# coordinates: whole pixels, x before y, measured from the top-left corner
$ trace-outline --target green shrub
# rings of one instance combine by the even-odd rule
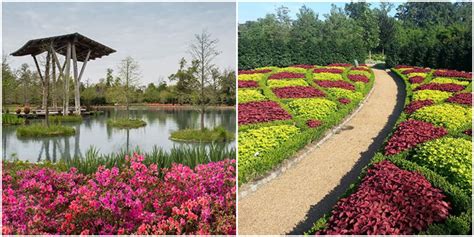
[[[247,81],[258,81],[262,79],[265,75],[265,74],[260,73],[257,73],[253,74],[246,74],[238,75],[238,80]]]
[[[238,103],[244,103],[254,101],[261,101],[266,99],[266,98],[259,90],[251,89],[239,89],[238,92]]]
[[[146,122],[142,120],[138,119],[129,119],[125,118],[123,119],[118,119],[116,120],[110,119],[107,121],[107,125],[118,128],[122,128],[126,129],[133,128],[137,128],[141,127],[146,126]]]
[[[453,94],[449,92],[448,92],[433,90],[422,90],[418,91],[415,91],[413,94],[413,99],[411,100],[425,100],[430,99],[434,101],[435,102],[441,102],[445,100],[451,96]]]
[[[293,67],[286,67],[284,68],[280,68],[275,70],[275,72],[287,72],[302,73],[306,73],[307,71],[307,70],[303,68]]]
[[[343,80],[343,78],[341,74],[325,73],[313,73],[313,79],[320,80]]]
[[[252,129],[239,133],[239,147],[238,151],[239,157],[239,161],[238,165],[244,169],[248,169],[252,167],[255,160],[263,156],[268,152],[276,148],[289,139],[298,134],[299,130],[300,129],[293,125],[277,125],[275,126],[271,126]]]
[[[430,81],[433,83],[451,83],[465,86],[469,85],[470,82],[468,81],[464,81],[458,80],[454,78],[438,77]]]
[[[293,113],[298,117],[304,119],[312,119],[323,120],[330,114],[337,110],[337,104],[334,102],[326,99],[318,98],[304,98],[302,99],[297,99],[292,101],[288,103],[288,106]]]
[[[424,107],[414,112],[411,117],[415,119],[424,121],[429,122],[437,126],[442,126],[451,131],[457,131],[470,125],[471,124],[472,108],[463,107],[463,106],[455,104],[439,104],[436,105]]]
[[[292,79],[290,80],[268,80],[267,83],[270,88],[284,87],[291,86],[308,86],[308,83],[303,79]],[[240,94],[239,95],[240,97]]]
[[[418,146],[415,150],[415,154],[413,158],[416,162],[431,169],[445,177],[452,183],[470,192],[472,184],[472,163],[471,159],[472,149],[472,143],[466,139],[458,138],[443,137],[442,138],[427,142]]]
[[[350,70],[348,74],[351,75],[362,75],[368,77],[366,78],[370,78],[371,74],[372,73],[364,71],[356,70],[352,70],[351,72]]]
[[[62,136],[70,136],[75,134],[75,128],[59,125],[51,125],[48,127],[44,125],[40,124],[33,124],[35,125],[24,126],[18,127],[16,131],[18,137],[41,137]]]
[[[187,129],[176,131],[171,133],[170,139],[177,141],[183,141],[206,142],[226,142],[234,140],[234,134],[222,127],[217,127],[212,130],[206,128],[202,130],[200,129]]]
[[[275,66],[263,66],[265,67],[260,67],[253,69],[256,70],[266,70],[264,69],[276,70],[279,68]]]
[[[329,88],[326,90],[328,94],[336,99],[339,98],[348,98],[352,100],[360,100],[363,98],[363,94],[360,92],[353,92],[353,91],[340,88]]]
[[[18,115],[8,114],[2,114],[2,125],[21,125],[25,123],[25,119],[17,116]]]

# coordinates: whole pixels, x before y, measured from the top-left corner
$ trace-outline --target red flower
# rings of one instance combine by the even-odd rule
[[[280,106],[277,102],[271,101],[261,101],[259,102],[251,102],[247,103],[239,104],[238,115],[238,121],[239,125],[263,122],[268,122],[276,120],[288,120],[292,118],[291,115],[282,108]]]
[[[281,73],[272,74],[269,78],[270,79],[279,79],[296,78],[305,78],[305,74],[303,73],[284,72],[283,72],[279,72]]]
[[[385,160],[375,164],[367,170],[367,174],[362,180],[356,191],[347,197],[339,200],[334,207],[325,229],[319,231],[315,234],[336,235],[403,235],[416,234],[425,229],[431,224],[435,222],[440,222],[447,219],[452,205],[444,200],[446,197],[440,189],[433,187],[429,181],[420,173],[401,169],[389,161]]]
[[[420,86],[415,89],[414,91],[423,90],[436,90],[450,92],[457,92],[463,90],[464,90],[464,86],[452,83],[429,83]]]
[[[335,81],[325,80],[315,80],[314,82],[318,85],[325,88],[340,88],[354,91],[355,89],[354,85],[348,82],[340,80]]]
[[[359,75],[353,74],[354,75],[349,75],[347,76],[349,80],[356,82],[360,81],[361,82],[367,83],[369,82],[369,78],[367,78],[367,77],[363,75]]]
[[[421,76],[414,76],[409,78],[410,83],[414,84],[421,83],[423,82],[425,78]]]
[[[245,81],[239,80],[238,83],[238,88],[253,88],[258,87],[258,82],[254,81]]]
[[[342,104],[348,104],[352,101],[350,99],[346,98],[339,98],[338,101]]]
[[[312,128],[319,127],[322,123],[321,121],[312,119],[310,121],[309,119],[306,123],[308,127]]]
[[[385,155],[394,155],[409,149],[417,145],[418,144],[442,137],[448,133],[446,129],[442,127],[436,127],[432,124],[427,122],[419,121],[411,119],[401,123],[396,130],[393,135],[388,141],[384,149],[385,151]]]
[[[472,105],[472,97],[471,93],[460,93],[452,96],[446,100],[447,102],[461,104],[468,105]]]
[[[280,98],[303,98],[320,97],[324,97],[325,93],[317,89],[310,86],[290,86],[288,87],[276,88],[272,91]]]
[[[435,103],[431,100],[417,100],[419,101],[414,101],[410,103],[410,104],[405,107],[404,112],[408,114],[410,114],[421,108],[425,107],[426,106],[432,105]]]

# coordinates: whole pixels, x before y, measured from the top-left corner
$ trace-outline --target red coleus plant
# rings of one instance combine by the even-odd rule
[[[375,164],[367,170],[367,174],[363,179],[356,192],[345,198],[340,199],[334,207],[325,229],[319,231],[315,234],[336,235],[407,235],[416,234],[428,227],[432,223],[444,221],[449,215],[451,208],[451,204],[445,201],[446,197],[440,189],[433,187],[425,177],[419,173],[401,169],[389,161],[385,160]]]
[[[385,151],[385,155],[394,155],[414,147],[418,144],[442,137],[448,133],[446,129],[442,127],[436,127],[432,124],[427,122],[415,120],[410,119],[401,123],[396,130],[393,135],[388,141],[384,149]]]
[[[452,83],[430,83],[419,86],[413,91],[424,90],[436,90],[450,92],[458,92],[464,90],[464,86]]]
[[[317,68],[312,71],[315,73],[330,73],[339,74],[343,73],[344,70],[336,68]]]
[[[341,67],[351,67],[352,65],[353,64],[345,63],[331,63],[333,64],[329,64],[328,66]]]
[[[281,73],[276,73],[271,75],[269,78],[270,79],[280,79],[297,78],[305,78],[305,74],[303,73],[285,72],[279,72]]]
[[[398,65],[393,68],[398,69],[407,68],[411,68],[414,66],[402,65]]]
[[[350,90],[355,90],[355,86],[348,82],[340,80],[335,81],[325,80],[315,80],[314,82],[318,85],[325,88],[340,88]]]
[[[362,82],[367,83],[369,82],[369,78],[365,77],[367,76],[362,75],[352,74],[351,76],[351,74],[347,76],[349,80],[356,82]]]
[[[471,93],[460,93],[452,96],[446,100],[447,102],[461,104],[468,105],[472,105],[472,97]]]
[[[241,88],[255,88],[259,86],[258,83],[259,82],[253,81],[245,81],[239,80],[238,83],[238,87]]]
[[[472,136],[472,129],[469,129],[463,132],[463,133],[467,135]]]
[[[423,82],[425,78],[421,76],[414,76],[409,78],[410,83],[415,84],[421,83]]]
[[[319,127],[322,123],[322,122],[318,120],[311,119],[306,122],[306,123],[308,127],[312,128]]]
[[[272,91],[280,98],[303,98],[320,97],[324,97],[325,93],[317,89],[310,86],[290,86],[288,87],[276,88]]]
[[[418,73],[427,73],[431,71],[431,70],[426,68],[422,68],[416,67],[417,68],[408,69],[403,71],[402,74]]]
[[[290,67],[294,67],[308,69],[314,68],[314,65],[301,64],[295,65],[294,65]]]
[[[471,80],[472,78],[472,73],[470,72],[462,72],[454,70],[436,70],[433,74],[434,76],[439,77],[450,77],[461,78],[465,78]]]
[[[242,70],[238,72],[239,75],[248,74],[264,73],[268,73],[272,71],[271,69],[262,69],[260,70]]]
[[[261,101],[259,102],[251,102],[247,103],[239,104],[238,115],[238,121],[239,125],[263,122],[268,122],[276,120],[288,120],[292,118],[291,115],[282,108],[280,106],[277,102],[271,101]]]
[[[370,70],[368,68],[364,67],[352,67],[351,70],[362,71],[370,72]]]
[[[418,101],[413,101],[408,105],[405,107],[404,112],[408,114],[411,114],[417,110],[422,108],[426,106],[429,106],[434,104],[434,101],[430,100],[416,100]]]
[[[338,98],[338,101],[342,104],[347,104],[351,103],[351,100],[347,98]]]

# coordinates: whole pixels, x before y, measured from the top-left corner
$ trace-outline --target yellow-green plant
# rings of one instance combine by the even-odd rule
[[[285,72],[302,73],[306,73],[307,71],[308,70],[304,68],[292,67],[284,67],[286,68],[282,68],[276,69],[276,72]]]
[[[428,73],[409,73],[411,74],[407,74],[407,76],[408,78],[416,76],[420,76],[424,78],[426,78],[427,74]]]
[[[440,77],[438,77],[430,81],[433,83],[442,83],[440,84],[447,83],[451,83],[461,85],[465,85],[463,86],[469,85],[470,82],[468,81],[464,81],[458,80],[454,78]]]
[[[472,143],[466,139],[445,137],[422,144],[415,149],[415,154],[413,158],[416,162],[431,169],[436,172],[445,177],[452,183],[470,192],[472,184],[472,162],[471,158],[472,154]]]
[[[343,80],[343,79],[342,75],[338,74],[330,73],[313,73],[313,79],[322,80]]]
[[[270,88],[284,87],[291,86],[306,86],[309,84],[303,79],[295,79],[287,80],[281,79],[283,80],[268,80],[267,83]]]
[[[264,74],[260,73],[257,73],[253,74],[246,74],[238,75],[238,80],[247,81],[257,81],[261,80],[264,76]]]
[[[313,119],[322,120],[332,113],[336,111],[338,105],[334,102],[326,99],[318,98],[304,98],[302,99],[297,99],[292,101],[288,103],[288,107],[289,107],[293,114],[300,118],[307,119]]]
[[[261,101],[266,99],[266,98],[259,90],[251,89],[239,89],[238,92],[238,103],[244,103],[254,101]]]
[[[418,90],[420,91],[415,91],[413,94],[413,99],[411,100],[425,100],[429,99],[434,101],[435,102],[441,102],[445,100],[451,96],[452,94],[453,93],[448,92],[433,90]]]
[[[364,71],[356,70],[352,70],[351,72],[350,70],[348,74],[351,75],[362,75],[368,77],[366,78],[370,78],[371,74],[372,73]]]
[[[441,104],[430,106],[424,107],[414,112],[411,117],[415,119],[424,121],[429,122],[435,125],[444,127],[450,131],[457,131],[465,127],[467,127],[471,124],[472,108],[468,108],[460,105],[447,103],[445,104]]]
[[[328,94],[336,98],[348,98],[352,100],[360,100],[364,97],[363,96],[361,92],[354,92],[350,90],[339,88],[329,88],[326,90]]]

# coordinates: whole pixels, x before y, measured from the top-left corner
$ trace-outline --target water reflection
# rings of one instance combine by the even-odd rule
[[[106,125],[107,119],[125,116],[126,112],[122,110],[111,109],[105,111],[102,115],[86,117],[81,124],[65,124],[76,128],[76,132],[75,136],[67,137],[62,137],[25,139],[16,137],[16,126],[4,126],[2,134],[2,155],[3,159],[17,158],[21,160],[28,160],[32,162],[37,162],[45,160],[56,162],[60,159],[70,159],[73,157],[83,157],[89,148],[94,147],[98,149],[100,153],[111,153],[123,150],[134,150],[137,146],[143,151],[151,151],[155,145],[168,151],[174,146],[182,145],[182,143],[176,142],[169,140],[170,133],[176,130],[190,128],[199,128],[200,124],[200,119],[198,111],[194,110],[172,109],[137,109],[131,111],[131,117],[143,119],[148,123],[145,127],[130,130],[113,128]],[[211,128],[218,126],[222,126],[226,129],[235,133],[236,121],[235,114],[235,110],[213,110],[205,113],[205,121],[206,127]],[[236,142],[230,142],[228,146],[234,147]],[[40,122],[32,120],[32,122]]]

